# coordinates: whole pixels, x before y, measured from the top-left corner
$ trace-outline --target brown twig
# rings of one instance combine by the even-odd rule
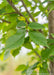
[[[2,23],[3,22],[12,23],[8,21],[0,18],[1,21],[2,19]]]
[[[21,16],[25,17],[25,19],[28,25],[29,23],[29,22],[26,17],[22,14],[20,12],[10,0],[7,0],[7,1],[12,7],[15,11],[15,12]]]
[[[22,3],[26,11],[29,15],[33,22],[35,22],[34,18],[33,17],[29,11],[28,10],[23,0],[21,0]]]
[[[4,13],[3,15],[14,14],[18,14],[16,12],[13,12],[9,13]]]
[[[36,51],[33,49],[32,49],[39,58],[41,59],[41,56],[36,52],[38,51]]]

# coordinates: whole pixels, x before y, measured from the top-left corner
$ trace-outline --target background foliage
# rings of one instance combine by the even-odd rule
[[[41,15],[42,17],[46,17],[48,20],[48,14],[52,11],[50,10],[54,9],[54,0],[46,0],[42,2],[40,1],[42,0],[3,0],[1,4],[0,5],[0,29],[2,32],[2,36],[0,40],[2,43],[3,45],[4,43],[5,47],[1,49],[0,57],[1,56],[3,56],[3,58],[5,61],[8,57],[9,59],[10,54],[12,54],[14,58],[16,56],[20,53],[21,48],[24,47],[31,50],[30,51],[29,53],[28,51],[28,55],[31,56],[32,56],[31,59],[31,61],[32,59],[31,64],[33,60],[36,60],[36,62],[32,65],[29,64],[29,62],[25,65],[26,64],[19,65],[16,69],[16,71],[22,71],[22,75],[35,75],[37,74],[36,69],[37,68],[39,68],[39,75],[49,75],[49,63],[50,59],[52,62],[54,57],[49,57],[52,55],[54,55],[54,45],[49,45],[54,43],[54,39],[49,39],[48,36],[48,22],[43,24],[44,23],[40,24],[38,21],[38,15],[42,14]],[[51,2],[50,6],[48,5],[48,1],[52,1]],[[33,48],[32,41],[35,45],[35,48]],[[50,9],[48,13],[48,10],[47,10],[49,6]],[[39,10],[40,11],[36,11],[37,7]],[[51,35],[54,37],[54,34]],[[43,5],[46,4],[45,6]]]

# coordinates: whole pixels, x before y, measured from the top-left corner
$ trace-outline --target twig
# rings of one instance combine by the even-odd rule
[[[2,20],[3,22],[12,23],[8,21],[0,18],[0,20]]]
[[[7,1],[12,7],[16,12],[18,14],[21,16],[25,17],[25,19],[28,25],[29,23],[29,22],[26,17],[22,14],[20,12],[10,0],[7,0]]]
[[[16,12],[13,12],[9,13],[4,13],[3,15],[14,14],[18,14]]]
[[[36,51],[33,49],[32,49],[39,58],[41,59],[41,56],[36,52],[38,51]]]
[[[26,10],[26,11],[29,15],[33,22],[35,22],[34,18],[33,17],[29,11],[28,10],[23,0],[21,0],[21,1],[23,5]]]

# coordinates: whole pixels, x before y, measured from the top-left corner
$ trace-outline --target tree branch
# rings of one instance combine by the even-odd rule
[[[12,7],[16,12],[18,14],[21,16],[25,17],[25,19],[28,25],[29,23],[29,22],[26,17],[22,14],[20,12],[10,0],[7,0],[7,1]]]
[[[22,1],[24,0],[21,0],[21,1],[23,5],[26,10],[26,11],[29,15],[33,22],[35,22],[34,18],[33,17],[29,11],[28,10],[24,2]]]
[[[2,19],[2,23],[3,22],[12,23],[8,21],[0,18],[1,21]]]
[[[41,59],[41,56],[36,52],[38,51],[36,51],[33,49],[32,49],[39,58]]]
[[[9,13],[4,13],[3,15],[14,14],[18,14],[16,12],[13,12]]]

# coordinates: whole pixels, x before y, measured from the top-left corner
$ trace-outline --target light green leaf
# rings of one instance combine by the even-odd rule
[[[15,49],[21,46],[24,42],[25,32],[26,32],[25,29],[19,29],[16,34],[10,37],[6,40],[6,45],[5,49],[7,50],[8,48],[8,50]]]
[[[48,47],[46,38],[45,37],[42,33],[34,31],[29,31],[29,35],[31,39],[35,44],[42,45]]]
[[[23,64],[21,65],[19,65],[16,69],[16,71],[20,71],[25,69],[27,67]]]
[[[31,75],[33,71],[30,67],[26,72],[26,75]]]
[[[37,72],[35,71],[33,71],[31,75],[37,75]]]
[[[29,27],[33,29],[43,29],[44,27],[44,26],[38,23],[34,22],[33,22],[29,24]]]
[[[8,59],[10,55],[10,51],[8,49],[6,52],[5,50],[4,56],[4,60]]]
[[[51,34],[54,39],[54,34],[52,32]]]

